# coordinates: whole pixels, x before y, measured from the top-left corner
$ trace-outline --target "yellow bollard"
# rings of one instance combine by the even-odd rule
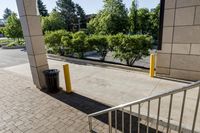
[[[67,64],[65,65],[63,65],[64,74],[66,89],[67,94],[68,93],[72,93],[71,82],[70,78],[69,65]]]
[[[154,72],[155,62],[155,56],[156,55],[152,54],[150,56],[150,69],[149,74],[150,72],[150,77],[154,77],[155,71]]]

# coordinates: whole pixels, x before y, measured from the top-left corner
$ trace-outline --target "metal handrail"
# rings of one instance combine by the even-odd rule
[[[183,115],[184,111],[184,108],[186,96],[186,92],[189,90],[200,86],[200,81],[198,81],[196,82],[191,84],[180,88],[171,90],[166,92],[155,95],[145,98],[131,102],[124,104],[118,105],[118,106],[107,109],[94,113],[88,115],[89,121],[89,125],[90,131],[92,128],[92,120],[91,122],[92,117],[98,116],[104,114],[109,113],[109,128],[109,132],[110,132],[112,127],[111,127],[112,121],[110,119],[112,119],[110,114],[111,114],[112,111],[114,111],[122,109],[122,110],[127,107],[131,107],[130,108],[135,105],[139,105],[138,108],[138,117],[140,117],[140,105],[143,103],[148,102],[148,110],[147,115],[148,115],[147,119],[149,123],[148,117],[149,117],[150,100],[151,101],[157,99],[159,100],[158,105],[157,119],[156,132],[158,131],[159,120],[160,110],[160,106],[161,98],[168,96],[170,96],[170,102],[169,111],[167,127],[167,132],[169,131],[169,127],[171,114],[172,103],[173,99],[173,95],[182,92],[184,92],[183,100],[182,105],[180,120],[179,125],[179,132],[181,132],[182,120]],[[199,89],[199,93],[197,99],[196,107],[195,110],[194,117],[196,117],[198,110],[200,95],[200,87]],[[194,118],[192,129],[192,132],[194,132],[195,122],[196,124],[196,118]],[[138,120],[138,127],[139,125],[140,124]],[[147,130],[148,132],[148,128],[147,126]],[[130,111],[131,113],[131,108]],[[123,113],[122,114],[123,116]],[[123,124],[123,121],[122,122]],[[115,123],[116,125],[116,122]]]

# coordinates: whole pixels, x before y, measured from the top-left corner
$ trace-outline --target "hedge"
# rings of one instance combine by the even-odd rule
[[[126,62],[127,65],[132,66],[133,66],[134,62],[144,57],[149,55],[149,50],[151,47],[152,37],[147,35],[130,35],[120,34],[107,36],[97,35],[87,35],[82,31],[74,33],[71,33],[64,30],[57,30],[59,31],[47,32],[46,31],[45,37],[45,41],[49,50],[51,53],[63,55],[67,56],[71,55],[75,57],[82,58],[86,57],[83,55],[87,52],[91,51],[95,51],[102,57],[101,60],[104,61],[107,54],[110,51],[114,53],[113,56],[118,59],[122,61]]]

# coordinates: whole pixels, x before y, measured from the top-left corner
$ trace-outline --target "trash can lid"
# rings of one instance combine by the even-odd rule
[[[49,70],[44,70],[43,73],[46,74],[52,74],[60,72],[58,69],[47,69]]]

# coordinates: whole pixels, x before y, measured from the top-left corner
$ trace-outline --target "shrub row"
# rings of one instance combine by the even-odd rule
[[[113,52],[114,54],[113,53],[114,58],[121,59],[119,60],[124,61],[128,64],[126,65],[132,66],[136,60],[138,60],[145,56],[149,55],[149,49],[151,45],[151,43],[152,37],[145,35],[131,35],[119,34],[110,36],[96,35],[88,35],[86,34],[82,31],[74,33],[71,33],[64,30],[57,30],[59,31],[47,32],[46,31],[45,38],[45,42],[47,46],[49,52],[54,54],[58,54],[66,56],[72,56],[80,58],[85,58],[84,54],[87,52],[92,51],[96,51],[102,57],[101,60],[104,61],[106,56],[109,51]]]

